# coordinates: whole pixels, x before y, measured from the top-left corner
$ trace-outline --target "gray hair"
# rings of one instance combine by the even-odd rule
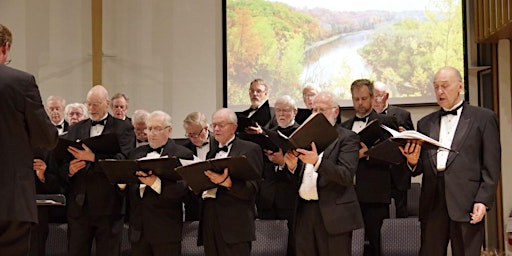
[[[170,115],[162,111],[158,110],[156,110],[149,114],[147,120],[155,118],[161,118],[164,120],[165,124],[165,126],[171,126],[172,128],[172,119]]]
[[[151,114],[145,110],[139,109],[138,109],[133,112],[132,121],[132,125],[134,125],[138,123],[145,123],[148,118],[148,116]]]
[[[87,107],[82,103],[78,103],[78,102],[76,103],[71,103],[65,106],[64,113],[64,117],[67,122],[69,122],[68,115],[72,108],[80,108],[84,117],[84,119],[87,119],[88,117]]]
[[[188,114],[183,121],[184,124],[189,124],[187,125],[193,124],[197,124],[201,126],[202,127],[208,127],[208,122],[206,117],[203,113],[199,112],[192,112]]]
[[[279,103],[284,104],[291,107],[295,110],[297,109],[295,100],[291,97],[288,95],[284,95],[275,100],[274,106]]]

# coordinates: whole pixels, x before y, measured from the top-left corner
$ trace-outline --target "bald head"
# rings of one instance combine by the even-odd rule
[[[462,76],[458,70],[452,67],[442,67],[436,74],[434,78],[434,88],[438,105],[446,109],[450,109],[452,108],[461,101],[460,94],[463,90]]]
[[[109,100],[109,96],[108,92],[104,86],[100,85],[96,85],[90,89],[87,95],[86,104],[88,109],[88,113],[91,120],[98,121],[102,119],[107,113],[109,106],[110,101]]]

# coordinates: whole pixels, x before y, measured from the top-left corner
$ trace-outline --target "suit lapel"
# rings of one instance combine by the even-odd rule
[[[434,116],[432,122],[430,122],[430,129],[427,129],[431,132],[427,135],[433,139],[438,141],[439,140],[440,126],[440,117],[441,119],[440,111],[438,111]],[[431,162],[434,171],[437,170],[437,149],[435,148],[429,148],[427,151],[429,155]]]
[[[468,109],[468,105],[465,105],[462,110],[462,111],[454,136],[451,146],[452,151],[450,151],[448,157],[446,165],[447,168],[451,164],[458,154],[458,152],[462,146],[472,125],[470,116],[472,115],[467,113],[471,111]]]
[[[108,114],[107,117],[107,121],[101,134],[103,135],[104,134],[114,133],[114,121],[115,123],[114,117],[110,116],[110,114]]]

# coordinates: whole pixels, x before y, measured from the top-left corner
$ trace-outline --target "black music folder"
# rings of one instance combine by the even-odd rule
[[[232,178],[240,180],[260,180],[262,175],[255,169],[245,156],[235,156],[237,157],[232,157],[217,159],[211,159],[204,161],[194,163],[189,165],[177,167],[175,171],[184,179],[196,195],[204,191],[218,186],[210,181],[210,180],[204,173],[205,171],[210,170],[219,173],[223,173],[225,168],[228,168],[229,174]]]
[[[360,141],[362,142],[369,148],[376,144],[380,141],[380,139],[382,136],[382,128],[380,127],[380,123],[378,119],[373,119],[375,120],[370,121],[362,130],[358,132],[359,138],[360,136]]]
[[[236,112],[238,123],[237,132],[244,132],[245,128],[253,126],[257,123],[262,127],[269,123],[272,117],[269,104],[267,99],[267,101],[259,107],[251,117],[248,117],[248,113],[244,113],[248,111],[240,112]]]
[[[273,131],[268,131],[267,134],[254,134],[242,133],[238,133],[237,136],[241,139],[253,142],[259,145],[262,149],[269,150],[273,152],[278,152],[279,150],[279,146],[278,146],[273,142],[268,134],[272,132]]]
[[[65,206],[66,204],[66,197],[62,194],[36,194],[36,204],[39,206]]]
[[[268,133],[268,135],[273,142],[284,152],[298,148],[309,149],[311,148],[311,143],[315,142],[318,153],[322,152],[333,142],[337,139],[339,135],[335,128],[325,117],[322,113],[316,113],[312,115],[289,136],[288,137],[279,132],[275,133]]]
[[[295,117],[295,123],[296,121],[299,125],[305,122],[312,113],[312,111],[311,109],[303,108],[298,108],[297,111],[297,113]]]
[[[367,154],[371,159],[375,159],[381,162],[396,165],[401,164],[405,159],[398,147],[400,145],[391,139],[387,139],[368,149]]]
[[[106,134],[83,139],[83,140],[74,141],[67,139],[59,137],[57,146],[53,149],[53,153],[54,157],[58,160],[70,160],[74,159],[73,155],[66,150],[71,146],[79,149],[83,149],[82,144],[84,144],[92,150],[96,154],[114,154],[121,153],[121,151],[118,140],[117,135],[113,133],[109,133],[111,134]]]
[[[174,170],[180,163],[177,157],[173,156],[165,157],[152,159],[124,160],[107,159],[98,161],[105,174],[111,183],[141,183],[135,174],[137,171],[149,172],[152,169],[153,174],[163,179],[180,180],[181,178]]]

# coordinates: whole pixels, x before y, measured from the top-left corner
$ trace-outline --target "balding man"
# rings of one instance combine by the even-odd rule
[[[227,167],[221,175],[209,170],[204,173],[218,187],[203,192],[202,213],[199,226],[198,237],[198,244],[204,244],[205,256],[250,256],[251,242],[256,239],[254,222],[255,216],[254,209],[255,201],[258,190],[258,182],[240,180],[230,177]],[[240,156],[244,155],[257,171],[261,172],[263,164],[263,157],[262,150],[257,144],[239,139],[234,135],[237,128],[237,116],[231,109],[220,109],[213,114],[212,125],[215,142],[210,148],[207,158],[224,158],[232,156]]]
[[[74,156],[66,170],[70,188],[68,200],[68,255],[90,255],[93,238],[96,242],[96,249],[97,255],[119,255],[122,227],[122,213],[123,197],[117,186],[111,184],[102,170],[97,163],[98,159],[115,158],[115,155],[96,154],[84,145],[84,150],[71,147],[67,150]],[[81,121],[70,127],[67,138],[71,140],[83,139],[100,135],[113,133],[117,136],[122,153],[125,154],[135,147],[135,137],[133,131],[133,127],[129,122],[114,118],[108,113],[109,97],[107,90],[100,84],[90,89],[87,95],[86,102],[89,118]]]
[[[299,188],[296,197],[297,202],[295,221],[295,239],[296,255],[301,256],[328,255],[330,256],[351,255],[352,234],[353,230],[363,227],[363,221],[353,182],[358,163],[359,138],[355,133],[336,124],[336,119],[339,114],[339,109],[333,94],[328,92],[321,92],[313,100],[313,112],[323,114],[326,118],[337,131],[340,136],[322,152],[318,152],[313,142],[310,150],[298,149],[294,152],[289,152],[285,155],[286,167],[292,173],[299,172]],[[302,160],[298,162],[296,155]]]
[[[415,143],[405,146],[403,152],[414,171],[413,175],[423,174],[419,218],[421,225],[421,242],[420,255],[446,255],[448,242],[451,242],[451,250],[454,255],[479,255],[484,241],[485,233],[485,224],[484,217],[487,211],[494,206],[497,187],[501,172],[501,151],[498,119],[495,113],[488,109],[472,106],[466,103],[461,99],[460,95],[464,90],[461,73],[453,67],[443,67],[435,74],[433,86],[438,104],[441,109],[430,114],[419,120],[417,125],[418,131],[436,140],[453,150],[449,151],[430,147],[422,147]]]

